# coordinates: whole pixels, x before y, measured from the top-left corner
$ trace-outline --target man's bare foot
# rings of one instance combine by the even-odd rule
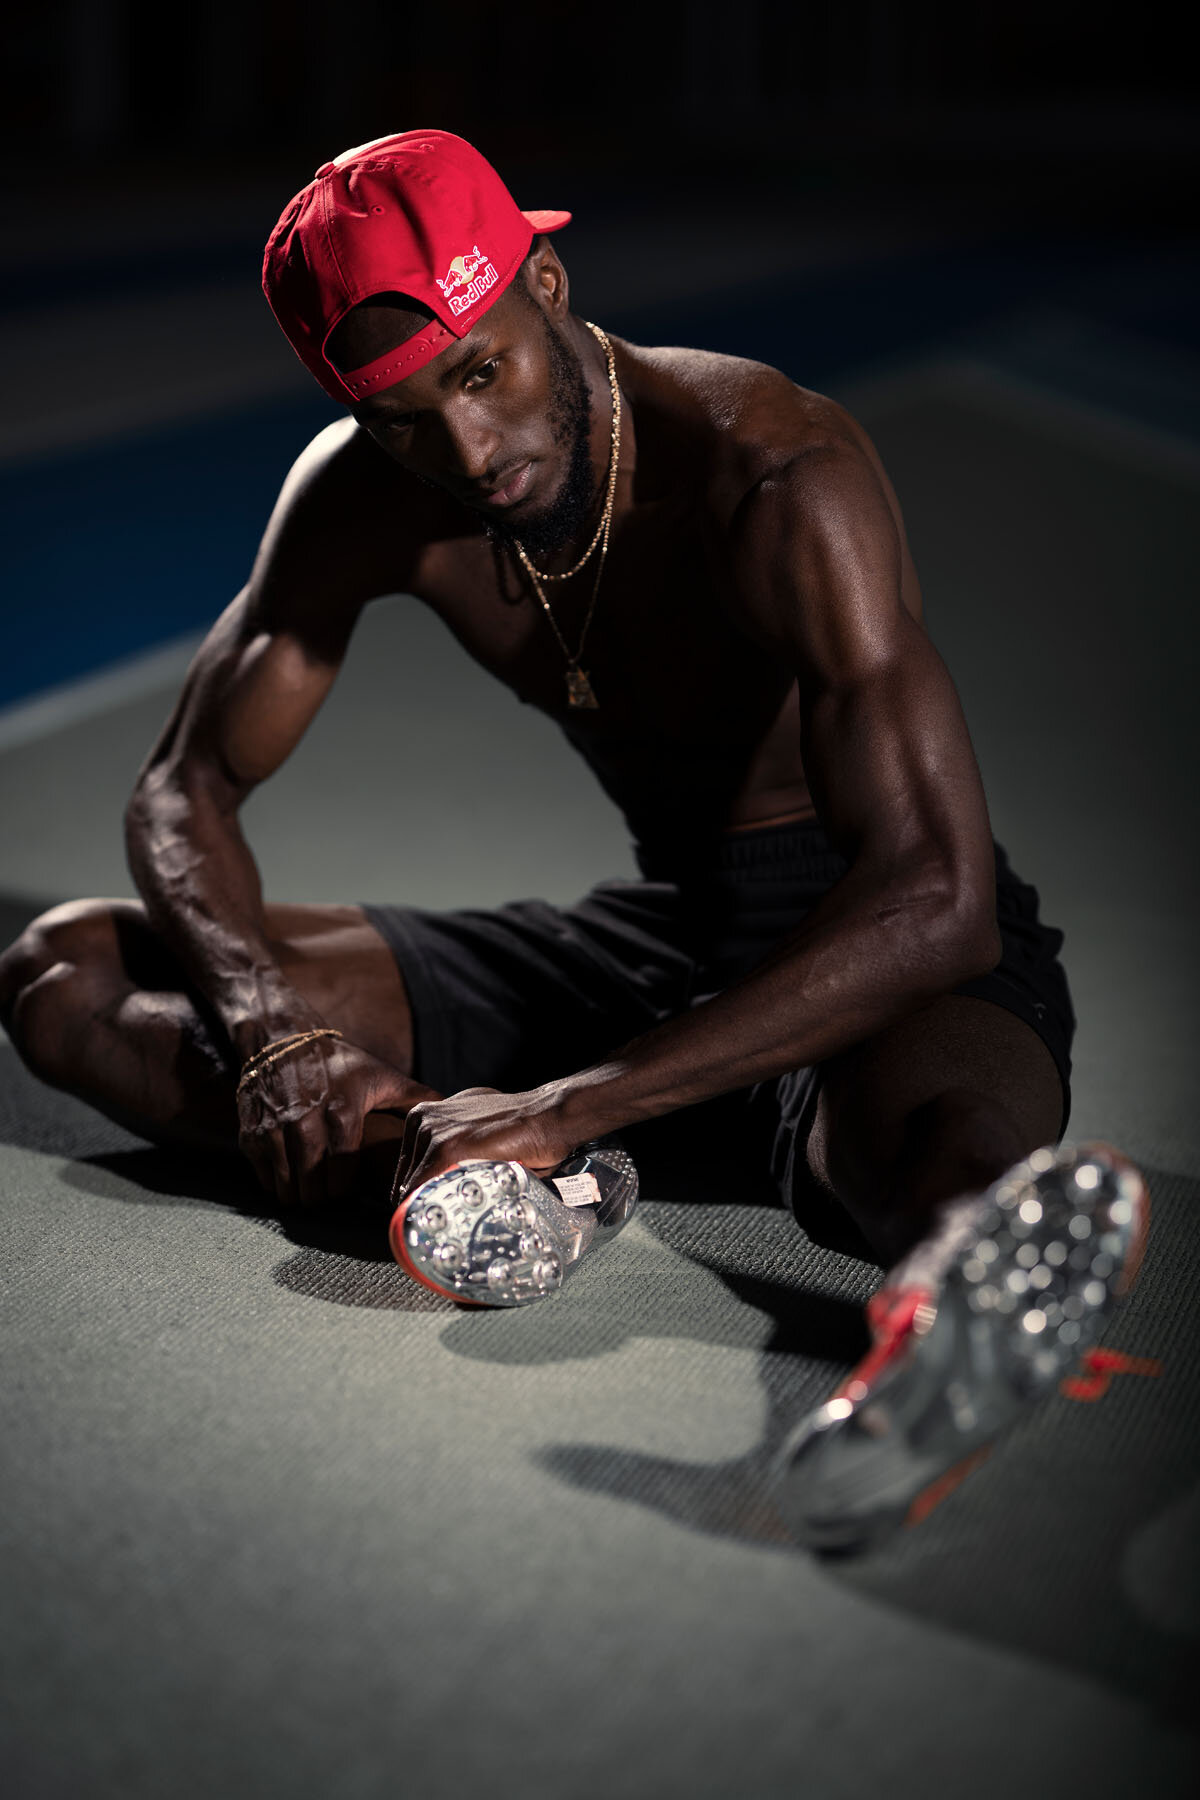
[[[1149,1195],[1139,1171],[1119,1152],[1103,1143],[1040,1149],[1003,1175],[985,1194],[944,1208],[938,1228],[900,1262],[866,1308],[874,1346],[833,1396],[790,1435],[777,1463],[777,1503],[795,1539],[814,1549],[849,1551],[873,1546],[900,1525],[917,1523],[987,1454],[994,1439],[1035,1402],[1053,1392],[1136,1277],[1146,1234]]]

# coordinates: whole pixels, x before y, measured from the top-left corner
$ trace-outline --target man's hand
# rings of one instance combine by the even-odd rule
[[[514,1095],[483,1087],[465,1089],[443,1100],[421,1102],[409,1109],[392,1198],[398,1205],[411,1190],[460,1162],[472,1160],[516,1160],[535,1173],[547,1173],[557,1167],[577,1145],[564,1128],[555,1084]]]
[[[265,1189],[282,1204],[311,1206],[346,1197],[353,1188],[366,1116],[379,1109],[405,1113],[417,1103],[441,1099],[434,1089],[415,1081],[358,1047],[335,1038],[319,1038],[281,1056],[249,1081],[238,1097],[239,1144]]]

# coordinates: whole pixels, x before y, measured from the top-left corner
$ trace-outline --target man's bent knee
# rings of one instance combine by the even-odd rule
[[[948,1088],[919,1103],[901,1120],[899,1134],[885,1139],[843,1113],[834,1125],[826,1108],[819,1108],[808,1145],[809,1169],[820,1187],[836,1197],[860,1224],[878,1220],[877,1228],[895,1226],[906,1233],[912,1220],[922,1218],[942,1201],[982,1191],[1036,1145],[1004,1106],[976,1088]]]
[[[947,1089],[914,1109],[907,1119],[901,1151],[893,1171],[893,1201],[921,1197],[923,1188],[948,1182],[960,1184],[957,1191],[981,1191],[1038,1144],[1027,1141],[1017,1121],[1002,1104],[975,1089]]]
[[[95,1012],[99,992],[110,989],[121,974],[114,923],[115,912],[141,913],[135,902],[84,900],[57,905],[31,922],[0,959],[0,1022],[30,1070],[52,1083],[63,1077],[73,1036]]]

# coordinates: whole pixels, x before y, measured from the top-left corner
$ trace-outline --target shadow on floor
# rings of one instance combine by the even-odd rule
[[[281,1212],[273,1208],[249,1170],[232,1157],[188,1155],[149,1146],[89,1156],[63,1165],[62,1178],[72,1186],[110,1199],[168,1206],[217,1207],[255,1221],[296,1248],[272,1273],[277,1284],[305,1297],[346,1306],[408,1312],[458,1314],[459,1307],[415,1283],[393,1260],[387,1241],[388,1208],[348,1206],[337,1212]]]
[[[386,1235],[387,1209],[349,1207],[337,1213],[281,1213],[273,1209],[247,1165],[232,1156],[163,1149],[141,1141],[82,1102],[44,1086],[25,1069],[11,1045],[0,1045],[0,1144],[55,1157],[60,1180],[77,1190],[123,1204],[223,1209],[254,1221],[292,1246],[295,1252],[276,1268],[278,1283],[310,1298],[343,1304],[408,1311],[457,1311],[453,1305],[412,1282],[391,1258]]]

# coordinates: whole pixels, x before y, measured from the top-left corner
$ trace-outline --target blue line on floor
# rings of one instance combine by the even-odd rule
[[[0,542],[6,546],[5,654],[0,672],[0,705],[11,703],[209,623],[243,584],[280,483],[296,454],[337,411],[314,390],[311,399],[284,399],[205,420],[183,422],[133,439],[46,457],[0,471]],[[825,273],[808,281],[751,285],[737,293],[679,304],[627,309],[605,319],[615,332],[645,343],[687,342],[773,364],[806,385],[833,392],[853,376],[1004,335],[1005,324],[1032,310],[1056,307],[1176,349],[1200,349],[1197,255],[1185,247],[1133,254],[1101,243],[1049,245],[1039,240],[910,253]]]

